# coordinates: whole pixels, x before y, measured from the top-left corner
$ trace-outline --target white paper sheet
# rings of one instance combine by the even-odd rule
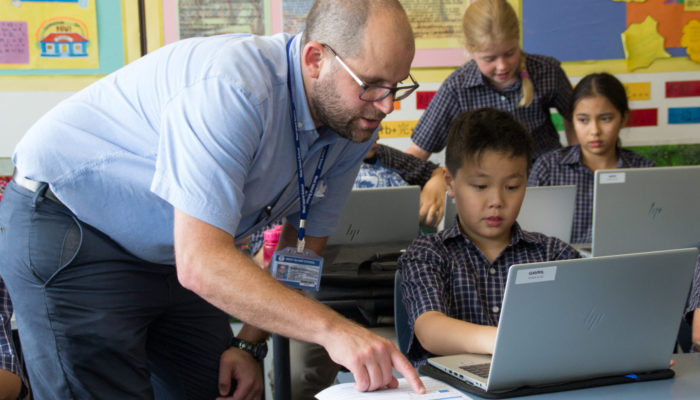
[[[396,389],[388,389],[371,392],[359,392],[354,389],[354,383],[345,383],[332,386],[320,392],[316,395],[316,399],[321,400],[396,400],[400,399],[421,400],[441,400],[464,399],[472,399],[472,397],[466,395],[447,384],[430,377],[420,377],[426,389],[426,394],[420,395],[415,393],[404,378],[398,379],[399,385]]]

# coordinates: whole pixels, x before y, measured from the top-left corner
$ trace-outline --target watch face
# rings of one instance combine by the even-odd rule
[[[266,342],[257,343],[253,343],[240,339],[233,337],[231,344],[232,347],[236,347],[245,351],[251,354],[255,359],[259,360],[263,359],[266,355],[268,350]]]

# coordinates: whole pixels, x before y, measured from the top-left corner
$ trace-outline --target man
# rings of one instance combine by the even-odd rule
[[[417,85],[406,85],[415,46],[407,17],[397,0],[318,0],[311,9],[303,36],[225,36],[181,41],[142,58],[64,101],[35,124],[17,147],[13,159],[17,170],[0,207],[0,251],[5,256],[0,269],[12,296],[35,398],[210,398],[227,395],[232,381],[237,381],[233,399],[257,398],[262,390],[260,371],[252,355],[261,356],[256,343],[264,340],[266,331],[316,343],[354,374],[358,391],[397,385],[391,373],[394,366],[421,393],[424,389],[413,368],[393,345],[316,302],[280,285],[233,245],[235,240],[280,217],[287,217],[279,248],[295,245],[300,222],[299,191],[310,192],[297,182],[297,163],[310,184],[319,164],[321,172],[305,225],[307,249],[320,253],[335,224],[361,161],[369,149],[380,121],[393,109],[393,100],[414,90]],[[249,324],[232,340],[226,312]]]

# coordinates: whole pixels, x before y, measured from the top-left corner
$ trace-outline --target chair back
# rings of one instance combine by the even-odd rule
[[[395,274],[394,285],[394,319],[396,336],[400,351],[405,355],[406,355],[408,351],[409,341],[411,336],[410,331],[407,312],[403,303],[401,287],[401,275],[400,270],[397,270]]]

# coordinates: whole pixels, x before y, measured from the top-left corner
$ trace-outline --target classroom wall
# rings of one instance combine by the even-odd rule
[[[574,85],[586,72],[599,71],[613,72],[623,83],[648,84],[647,100],[632,100],[631,109],[655,110],[656,123],[652,125],[626,128],[622,134],[623,146],[689,145],[700,148],[700,109],[697,108],[700,96],[671,98],[666,96],[666,83],[678,81],[700,81],[700,63],[688,61],[687,57],[674,56],[672,60],[657,60],[649,67],[628,72],[623,60],[587,61],[566,61],[561,63]],[[22,82],[38,78],[22,76],[0,75],[0,157],[10,157],[14,148],[24,133],[38,117],[75,91],[97,79],[101,75],[92,75],[81,80],[60,76],[28,85],[24,91]],[[428,53],[420,47],[413,72],[421,86],[417,93],[401,102],[400,109],[389,115],[386,120],[386,125],[392,128],[390,138],[383,132],[381,142],[403,149],[410,143],[410,129],[420,117],[425,104],[424,97],[439,88],[440,84],[454,69],[456,63],[465,60],[466,54],[462,49],[453,49],[449,52]],[[176,39],[178,34],[177,3],[173,0],[161,0],[161,3],[147,1],[148,50],[152,50]],[[267,15],[263,24],[256,24],[267,33],[282,31],[287,14],[281,9],[286,3],[281,0],[264,1],[266,9],[257,11]],[[140,40],[134,33],[134,15],[133,2],[122,0],[122,29],[120,35],[130,35],[131,46],[125,46],[125,63],[139,57],[132,42]],[[538,14],[529,11],[539,3],[531,0],[508,0],[525,16]],[[688,123],[669,123],[669,109],[687,108]],[[587,8],[609,7],[600,0],[591,0]],[[421,2],[403,0],[404,6],[409,10],[419,6]],[[431,159],[442,163],[442,154],[436,154]],[[439,64],[435,67],[425,67],[426,62]],[[591,26],[584,23],[577,29],[584,29]],[[216,0],[209,0],[204,3],[216,3]],[[303,5],[309,1],[295,2]],[[570,42],[572,48],[576,42]],[[131,21],[128,28],[126,21]],[[635,91],[636,98],[640,92]]]

